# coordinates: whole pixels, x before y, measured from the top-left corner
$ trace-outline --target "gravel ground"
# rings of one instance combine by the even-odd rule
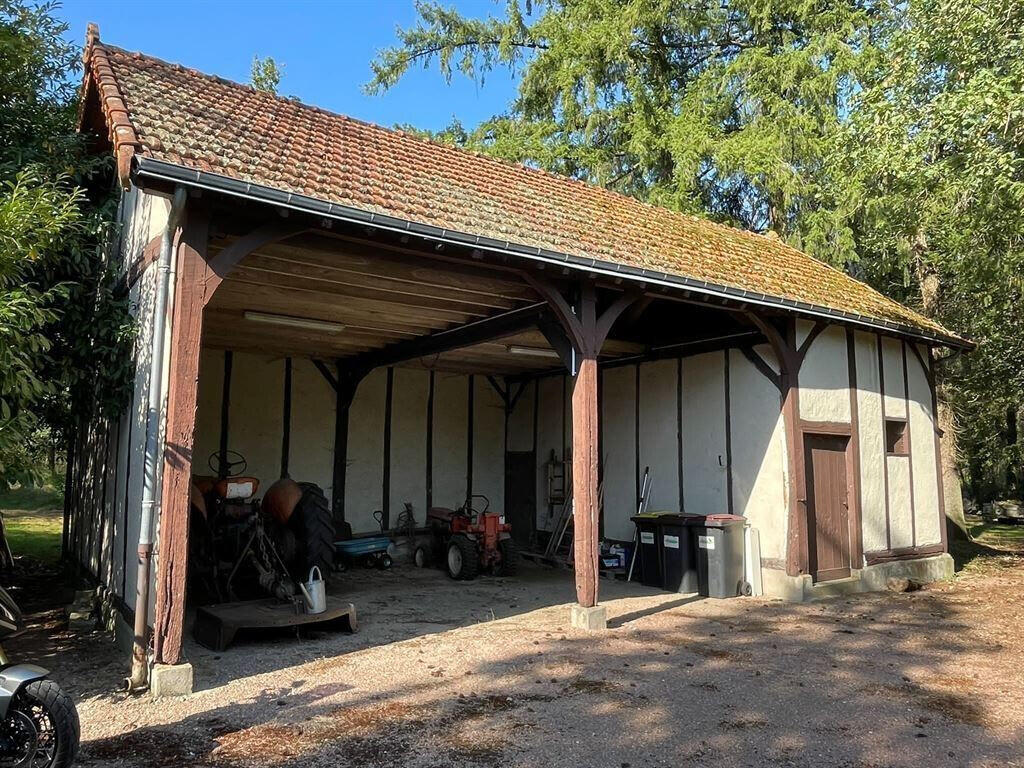
[[[9,650],[42,660],[76,697],[82,722],[82,766],[487,766],[898,766],[1024,765],[1024,561],[1009,558],[948,583],[905,594],[871,594],[799,606],[757,599],[705,600],[601,582],[613,628],[596,636],[567,629],[572,591],[570,574],[525,566],[520,577],[453,584],[438,572],[406,568],[348,573],[338,587],[358,605],[361,625],[358,635],[319,634],[302,641],[280,637],[242,643],[219,655],[191,645],[186,648],[202,690],[189,697],[158,702],[115,692],[127,659],[99,635],[75,636],[59,631],[59,613],[39,613],[32,631]]]

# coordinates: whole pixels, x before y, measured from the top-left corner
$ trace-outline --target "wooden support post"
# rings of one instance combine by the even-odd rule
[[[359,383],[365,376],[368,370],[348,368],[346,363],[339,360],[336,366],[337,374],[334,378],[336,402],[335,438],[332,489],[332,512],[336,533],[341,534],[346,524],[345,499],[349,414],[351,405]]]
[[[596,355],[580,360],[572,395],[574,545],[577,603],[586,608],[596,606],[598,597],[599,522],[598,473],[599,460],[598,437],[598,369]]]
[[[574,562],[578,605],[584,609],[594,608],[598,601],[600,507],[599,492],[599,463],[598,354],[613,324],[622,312],[639,298],[639,294],[627,293],[619,296],[602,312],[598,313],[596,290],[591,280],[580,281],[578,301],[572,306],[555,286],[531,276],[529,280],[533,286],[547,301],[571,345],[571,353],[565,362],[574,379],[572,399]]]
[[[175,289],[170,340],[170,364],[159,533],[154,649],[157,664],[177,664],[180,660],[185,606],[191,472],[203,310],[208,298],[206,286],[210,271],[206,259],[209,225],[207,213],[200,209],[190,211],[177,248]]]

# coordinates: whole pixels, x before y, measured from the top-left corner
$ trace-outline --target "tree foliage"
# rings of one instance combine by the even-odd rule
[[[80,413],[98,410],[113,413],[123,405],[130,370],[125,348],[133,330],[126,299],[114,296],[112,275],[103,257],[102,246],[110,241],[117,198],[112,193],[110,159],[91,155],[75,131],[79,50],[62,39],[66,27],[54,17],[54,4],[30,5],[17,0],[0,0],[0,483],[36,479],[36,442],[63,438]]]
[[[469,129],[457,122],[431,137],[580,178],[675,209],[759,231],[773,230],[798,248],[845,269],[981,342],[978,352],[945,365],[942,392],[954,405],[964,432],[962,442],[972,481],[1022,464],[1021,446],[1008,440],[1007,411],[1024,412],[1024,322],[1021,313],[1024,194],[1021,189],[1024,7],[1018,0],[911,0],[902,3],[883,0],[572,0],[508,1],[502,15],[473,19],[429,0],[418,0],[418,20],[372,63],[371,93],[394,86],[411,67],[437,67],[446,79],[458,73],[483,84],[496,68],[509,68],[519,79],[518,93],[506,112]]]
[[[281,69],[272,57],[264,57],[254,56],[251,64],[250,75],[250,83],[254,89],[272,94],[277,94],[282,74]]]

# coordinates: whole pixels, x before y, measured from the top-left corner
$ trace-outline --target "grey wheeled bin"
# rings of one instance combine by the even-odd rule
[[[746,522],[742,516],[722,514],[699,517],[688,521],[696,544],[696,554],[698,577],[698,590],[700,595],[717,598],[735,597],[746,593],[744,561],[744,529]]]

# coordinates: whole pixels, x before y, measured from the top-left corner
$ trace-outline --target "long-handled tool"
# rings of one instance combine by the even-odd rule
[[[638,517],[646,511],[649,499],[651,483],[651,476],[650,467],[645,467],[641,488],[641,494],[637,513]],[[634,531],[633,550],[627,577],[627,582],[631,582],[639,547],[639,528]]]

